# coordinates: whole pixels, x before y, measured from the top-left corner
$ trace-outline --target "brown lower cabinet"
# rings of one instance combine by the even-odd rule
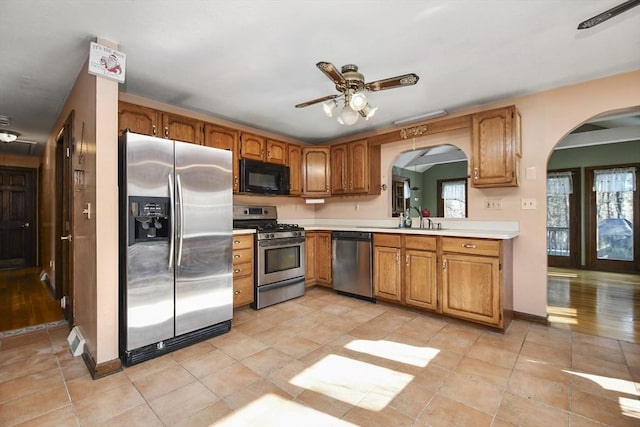
[[[305,235],[305,285],[309,286],[317,284],[322,286],[331,287],[332,283],[332,247],[331,232],[319,231],[307,231]]]
[[[254,299],[254,269],[253,250],[254,240],[253,235],[237,235],[232,237],[232,246],[233,250],[232,254],[233,262],[233,308],[247,305],[253,303]]]
[[[373,286],[376,298],[392,301],[492,326],[502,330],[507,328],[512,318],[513,305],[511,240],[505,240],[389,234],[374,234]]]

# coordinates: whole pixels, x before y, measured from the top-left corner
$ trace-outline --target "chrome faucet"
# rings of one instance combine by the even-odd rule
[[[419,228],[424,228],[424,218],[422,214],[422,210],[419,208],[415,206],[410,207],[418,212],[420,220],[419,223]],[[431,220],[429,220],[429,228],[431,228]]]

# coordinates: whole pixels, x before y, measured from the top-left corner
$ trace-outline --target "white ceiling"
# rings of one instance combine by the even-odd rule
[[[390,126],[393,121],[441,109],[448,111],[624,72],[640,68],[640,6],[591,29],[577,31],[576,24],[623,1],[619,0],[383,0],[274,0],[270,1],[136,0],[3,0],[0,9],[0,114],[11,118],[9,129],[20,132],[23,144],[0,144],[6,150],[11,145],[34,155],[40,154],[36,143],[45,141],[79,72],[89,53],[89,43],[98,36],[116,42],[127,56],[125,84],[119,90],[271,131],[315,144],[355,133]],[[316,68],[317,61],[329,61],[339,67],[350,62],[358,65],[367,82],[412,72],[418,74],[421,80],[414,86],[370,93],[369,101],[380,108],[370,121],[360,120],[355,126],[343,126],[323,114],[320,104],[297,110],[293,105],[336,92],[331,81]]]

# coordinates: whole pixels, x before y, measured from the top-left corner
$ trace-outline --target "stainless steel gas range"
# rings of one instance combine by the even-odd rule
[[[251,306],[255,309],[259,309],[304,295],[305,289],[305,233],[303,228],[292,224],[278,224],[277,219],[277,210],[275,206],[234,206],[233,221],[234,228],[252,228],[257,230],[255,237],[255,273],[254,302]]]

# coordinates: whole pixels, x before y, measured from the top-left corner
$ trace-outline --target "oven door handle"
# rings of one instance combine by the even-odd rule
[[[304,277],[297,277],[295,278],[294,278],[271,284],[260,286],[256,288],[258,292],[266,292],[279,288],[289,286],[296,283],[302,282],[304,281]]]
[[[297,237],[295,238],[284,238],[268,240],[264,240],[258,241],[258,246],[265,247],[280,246],[284,246],[299,245],[304,243],[306,239]]]

